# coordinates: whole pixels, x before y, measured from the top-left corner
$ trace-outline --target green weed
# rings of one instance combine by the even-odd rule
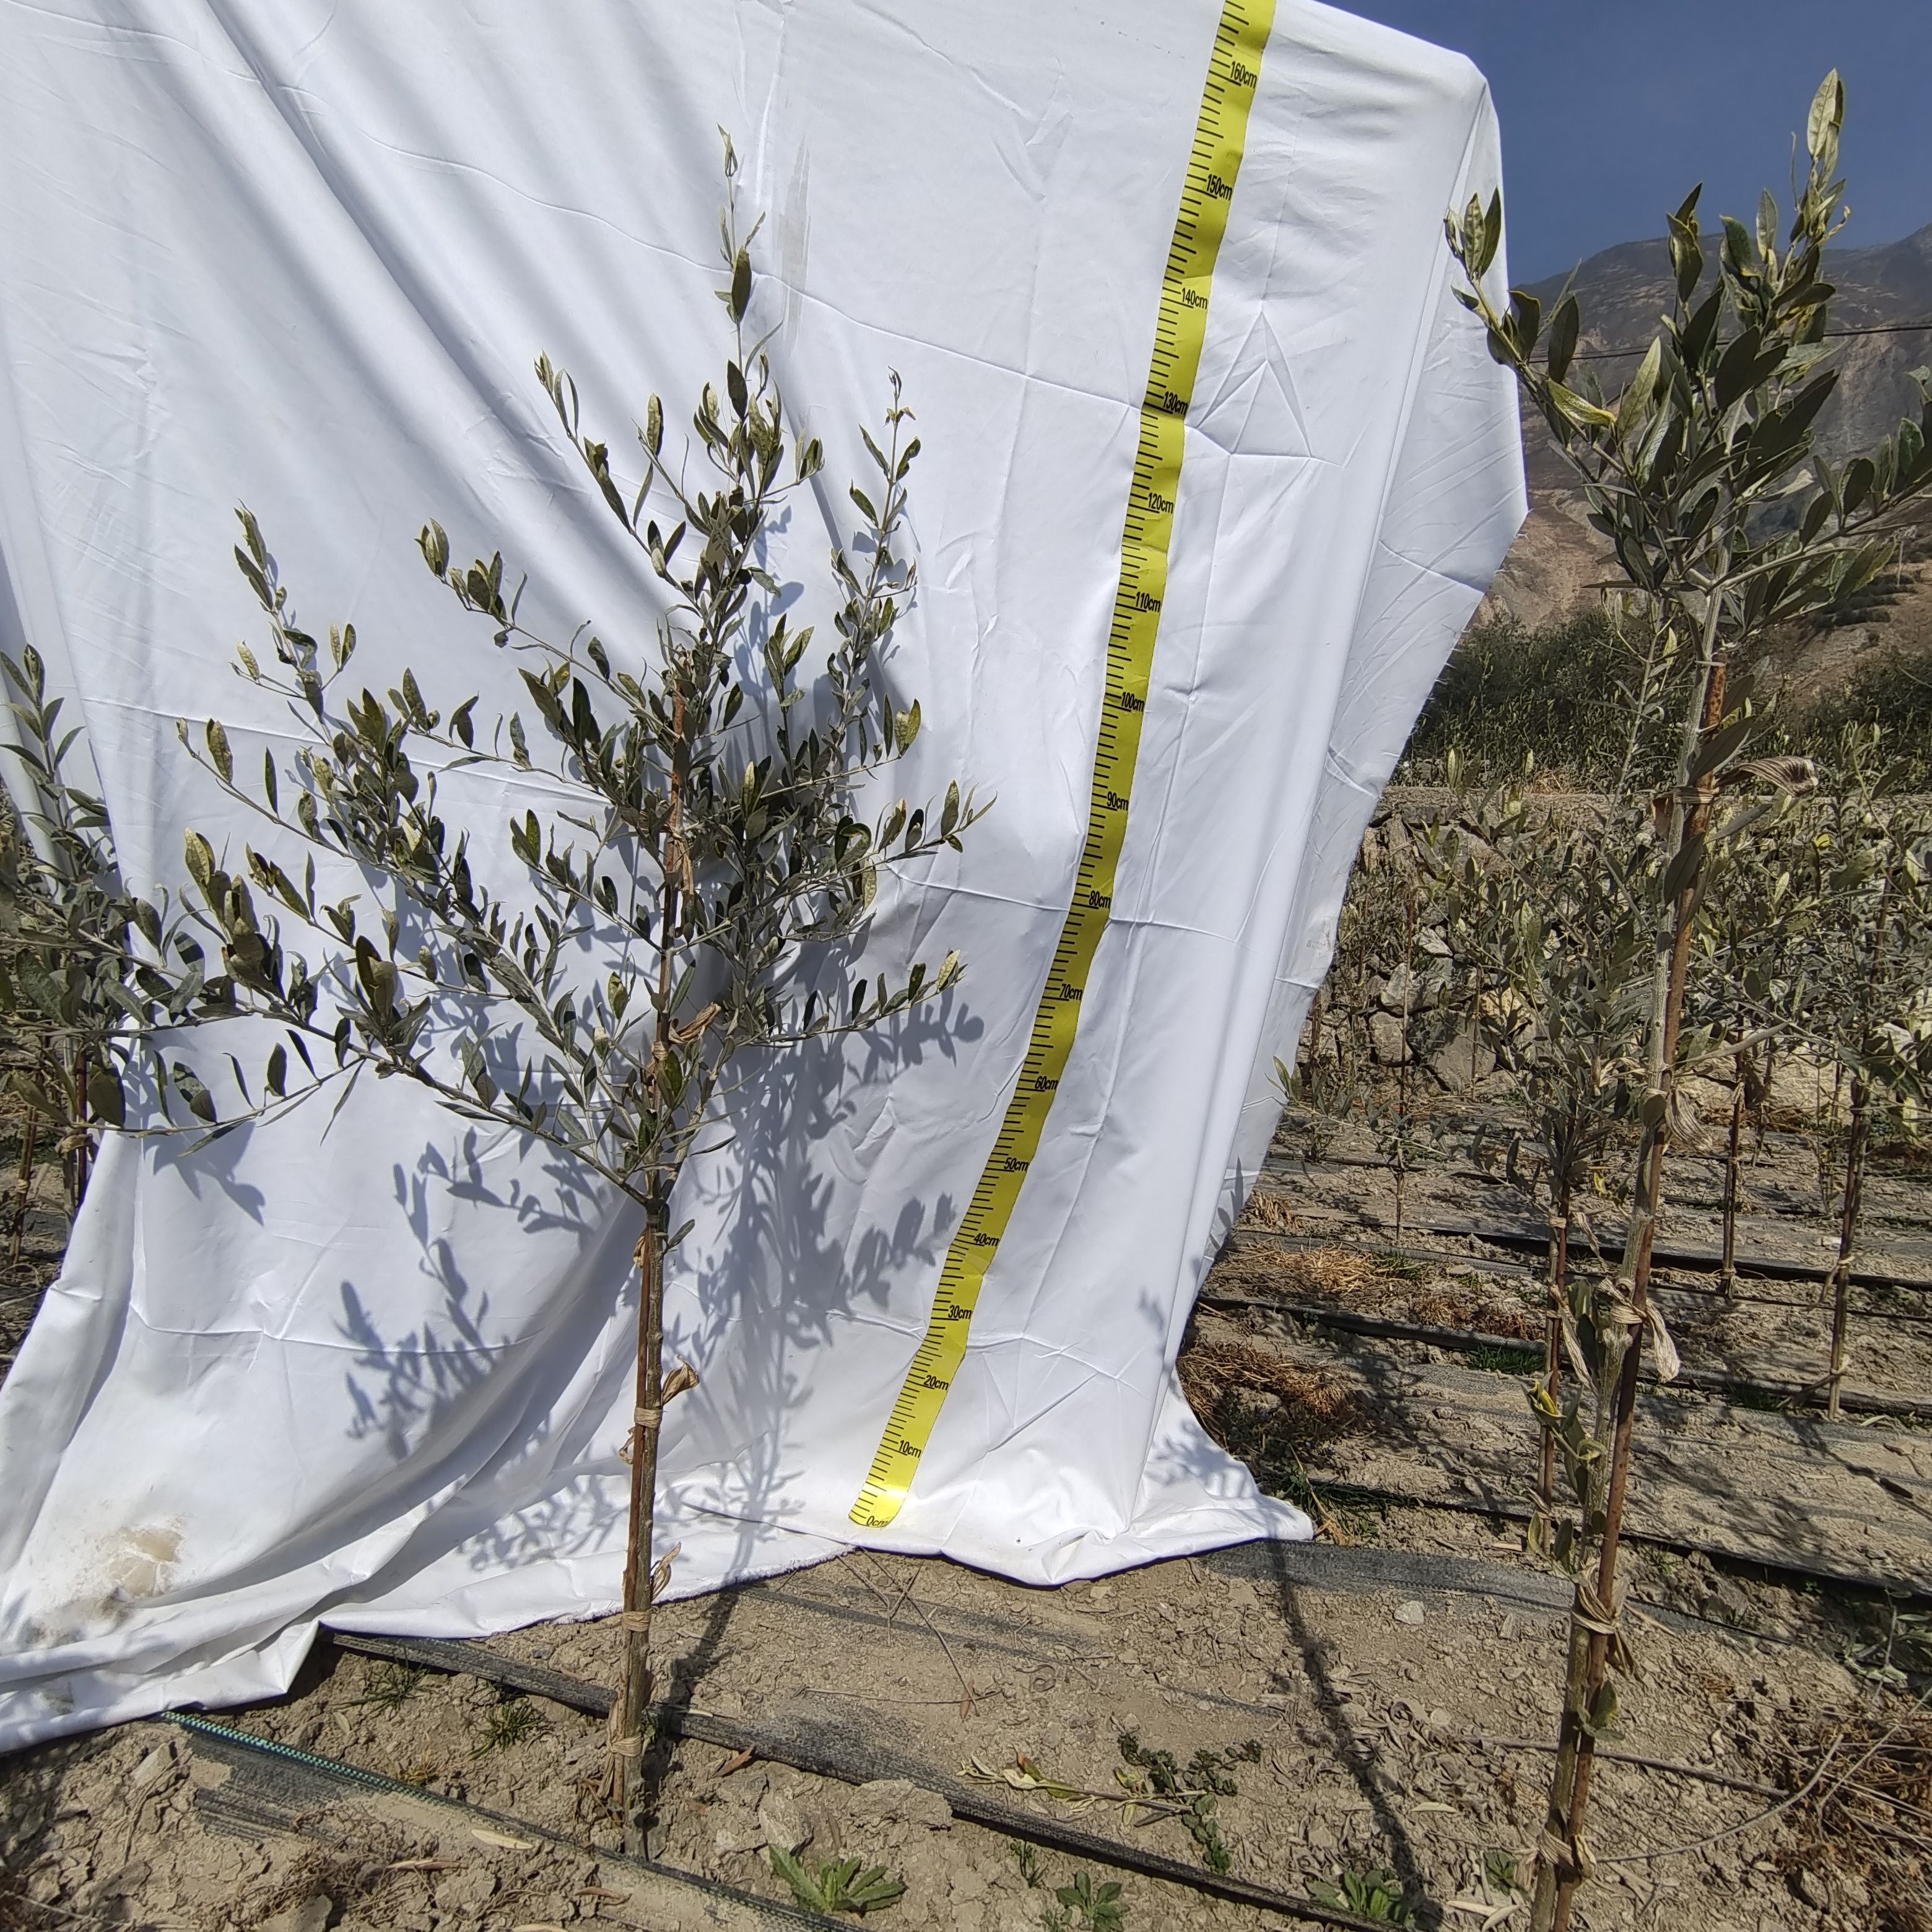
[[[1124,1908],[1120,1903],[1121,1883],[1111,1880],[1095,1885],[1087,1870],[1076,1871],[1071,1883],[1056,1888],[1055,1896],[1062,1910],[1049,1916],[1046,1922],[1051,1932],[1078,1927],[1081,1932],[1121,1932],[1125,1923]]]
[[[1471,1367],[1485,1371],[1526,1377],[1539,1374],[1545,1366],[1543,1354],[1532,1349],[1494,1344],[1480,1344],[1467,1351],[1465,1359]]]
[[[861,1916],[896,1905],[905,1893],[904,1882],[880,1865],[865,1867],[858,1858],[834,1862],[813,1860],[808,1864],[778,1846],[769,1848],[772,1870],[788,1884],[801,1907],[822,1916],[842,1912]]]
[[[1262,1748],[1257,1739],[1217,1752],[1200,1749],[1183,1771],[1171,1750],[1144,1749],[1134,1732],[1122,1732],[1118,1743],[1124,1762],[1142,1774],[1137,1778],[1117,1773],[1124,1788],[1174,1802],[1180,1821],[1193,1840],[1207,1868],[1219,1874],[1229,1870],[1232,1862],[1215,1815],[1218,1798],[1238,1796],[1238,1786],[1227,1770],[1233,1763],[1258,1761]]]
[[[1340,1886],[1318,1881],[1310,1886],[1310,1894],[1316,1902],[1334,1910],[1348,1911],[1361,1919],[1400,1927],[1412,1927],[1415,1922],[1400,1884],[1394,1872],[1384,1868],[1370,1868],[1363,1872],[1345,1871],[1341,1874]]]
[[[473,1749],[472,1756],[477,1758],[520,1744],[545,1727],[543,1718],[536,1708],[520,1698],[512,1698],[499,1705],[487,1718],[483,1738]]]
[[[1347,1485],[1323,1482],[1318,1489],[1300,1467],[1298,1456],[1292,1468],[1276,1463],[1265,1470],[1265,1484],[1270,1493],[1298,1505],[1317,1522],[1329,1540],[1346,1547],[1378,1541],[1386,1513],[1386,1504],[1361,1492],[1350,1492]]]
[[[336,1708],[344,1709],[370,1707],[385,1711],[396,1711],[412,1697],[422,1684],[423,1672],[419,1669],[395,1663],[378,1662],[365,1675],[364,1694],[344,1701]]]
[[[1410,1256],[1400,1250],[1386,1250],[1376,1252],[1373,1257],[1378,1271],[1384,1276],[1413,1283],[1428,1280],[1435,1271],[1436,1264]]]

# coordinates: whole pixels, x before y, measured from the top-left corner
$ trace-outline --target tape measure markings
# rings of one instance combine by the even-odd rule
[[[1120,575],[1108,633],[1106,672],[1088,823],[1070,908],[1053,958],[1018,1080],[986,1165],[945,1257],[932,1314],[850,1519],[863,1528],[884,1528],[898,1513],[964,1352],[980,1290],[1011,1217],[1071,1053],[1088,974],[1111,914],[1164,596],[1188,410],[1199,364],[1212,280],[1275,0],[1224,0],[1166,267],[1123,532]]]

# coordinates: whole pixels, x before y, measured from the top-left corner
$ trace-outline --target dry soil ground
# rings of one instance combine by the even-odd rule
[[[1523,1552],[1517,1510],[1534,1478],[1520,1362],[1334,1331],[1259,1304],[1292,1300],[1514,1335],[1534,1331],[1534,1285],[1454,1260],[1426,1266],[1335,1250],[1332,1217],[1371,1244],[1388,1207],[1372,1169],[1334,1166],[1297,1175],[1289,1142],[1214,1278],[1183,1368],[1203,1418],[1271,1485],[1316,1508],[1324,1538],[1312,1546],[1247,1547],[1055,1591],[1030,1591],[944,1563],[854,1554],[832,1564],[670,1607],[662,1624],[667,1684],[676,1705],[782,1740],[789,1754],[859,1766],[842,1779],[687,1736],[658,1757],[652,1867],[622,1860],[597,1798],[602,1726],[570,1700],[518,1694],[489,1676],[502,1659],[596,1685],[610,1680],[614,1624],[543,1625],[491,1640],[461,1671],[412,1667],[322,1641],[289,1696],[219,1718],[242,1732],[373,1774],[364,1788],[160,1720],[20,1753],[0,1765],[0,1925],[34,1932],[106,1924],[304,1932],[369,1928],[748,1926],[794,1922],[772,1851],[880,1865],[905,1887],[881,1923],[976,1932],[1108,1924],[1058,1891],[1112,1882],[1129,1932],[1281,1925],[1283,1916],[1024,1840],[956,1814],[988,1802],[1305,1899],[1382,1871],[1400,1924],[1519,1927],[1556,1713],[1568,1586]],[[1814,1526],[1838,1510],[1866,1569],[1894,1564],[1893,1596],[1708,1553],[1724,1513],[1670,1514],[1670,1494],[1697,1480],[1661,1463],[1640,1478],[1658,1535],[1631,1555],[1636,1674],[1594,1794],[1597,1871],[1580,1924],[1655,1932],[1923,1932],[1932,1925],[1932,1752],[1916,1691],[1932,1679],[1928,1624],[1911,1598],[1931,1433],[1896,1415],[1846,1424],[1848,1451],[1802,1418],[1702,1397],[1688,1430],[1722,1469],[1756,1427],[1811,1432],[1761,1467],[1815,1482]],[[1845,1471],[1857,1452],[1905,1492]]]

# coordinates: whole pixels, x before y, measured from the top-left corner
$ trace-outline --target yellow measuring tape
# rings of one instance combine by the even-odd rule
[[[884,1527],[898,1514],[964,1354],[980,1291],[1006,1228],[1071,1052],[1088,973],[1108,920],[1126,826],[1166,584],[1188,412],[1202,352],[1212,279],[1231,201],[1275,0],[1226,0],[1220,17],[1161,291],[1150,374],[1143,404],[1112,621],[1088,821],[1073,894],[1015,1090],[988,1162],[945,1258],[932,1313],[850,1519],[863,1528]]]

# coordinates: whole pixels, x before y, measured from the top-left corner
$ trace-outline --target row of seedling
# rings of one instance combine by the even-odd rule
[[[664,1361],[662,1293],[678,1177],[778,1053],[926,1012],[943,1025],[955,956],[862,980],[850,962],[881,872],[959,844],[980,809],[956,780],[925,806],[887,802],[886,772],[914,746],[921,716],[880,672],[913,586],[906,480],[920,446],[896,385],[850,502],[855,534],[831,556],[832,608],[816,644],[772,571],[791,499],[822,484],[820,443],[794,437],[754,315],[753,236],[739,228],[727,145],[722,382],[705,385],[674,443],[651,398],[629,474],[582,424],[576,386],[544,358],[537,371],[568,451],[635,555],[638,602],[610,632],[546,630],[498,551],[462,565],[434,521],[418,538],[430,573],[496,646],[478,683],[515,703],[430,690],[400,662],[365,686],[352,627],[304,628],[255,519],[244,512],[236,563],[260,609],[261,650],[239,649],[248,736],[216,717],[183,722],[184,752],[249,838],[220,847],[191,830],[171,886],[122,875],[104,810],[70,779],[72,740],[37,659],[11,662],[18,836],[0,871],[0,957],[14,1094],[71,1163],[74,1196],[102,1132],[218,1134],[322,1100],[340,1108],[365,1076],[405,1080],[456,1118],[536,1142],[635,1206],[638,1348],[621,1664],[612,1706],[607,1790],[633,1850],[644,1844],[651,1614],[674,1556],[654,1550],[654,1468],[664,1407],[696,1377]],[[1786,232],[1772,206],[1707,238],[1693,195],[1669,218],[1676,298],[1632,377],[1613,398],[1579,374],[1580,305],[1495,291],[1500,196],[1449,218],[1460,298],[1552,436],[1628,584],[1625,755],[1592,811],[1557,826],[1520,782],[1484,790],[1457,768],[1456,807],[1418,844],[1416,883],[1382,913],[1402,967],[1391,1020],[1406,1034],[1430,978],[1470,1014],[1472,1066],[1489,1051],[1514,1076],[1546,1176],[1558,1258],[1551,1358],[1532,1393],[1553,1474],[1537,1540],[1576,1580],[1562,1730],[1533,1889],[1537,1932],[1564,1924],[1589,1864],[1582,1832],[1596,1740],[1611,1732],[1628,1651],[1617,1566],[1641,1352],[1676,1364],[1648,1282],[1683,1076],[1802,1038],[1843,1070],[1846,1094],[1846,1252],[1856,1236],[1858,1173],[1880,1124],[1907,1120],[1932,1076],[1932,1013],[1923,998],[1924,824],[1883,786],[1867,746],[1832,786],[1773,742],[1750,675],[1770,632],[1844,607],[1894,566],[1906,515],[1932,483],[1932,406],[1853,461],[1826,464],[1811,436],[1832,387],[1822,253],[1843,218],[1836,166],[1844,96],[1833,75],[1810,110],[1806,174]],[[1614,1134],[1632,1141],[1624,1261],[1605,1280],[1562,1268],[1576,1180]],[[1391,1150],[1402,1178],[1420,1076],[1402,1052]],[[232,1037],[272,1042],[247,1066],[225,1051]]]
[[[1551,1308],[1544,1370],[1528,1387],[1545,1473],[1532,1544],[1574,1580],[1560,1731],[1532,1888],[1532,1932],[1566,1928],[1592,1865],[1585,1825],[1598,1742],[1617,1732],[1619,1683],[1631,1664],[1618,1564],[1644,1355],[1666,1382],[1678,1372],[1676,1351],[1651,1291],[1654,1251],[1693,1078],[1748,1072],[1768,1053],[1806,1052],[1843,1076],[1844,1159],[1829,1398],[1834,1408],[1844,1368],[1844,1312],[1865,1162],[1878,1127],[1909,1132],[1932,1092],[1932,975],[1926,918],[1932,827],[1921,804],[1886,780],[1882,734],[1848,736],[1827,772],[1782,742],[1759,670],[1775,634],[1829,617],[1894,568],[1932,480],[1932,377],[1919,372],[1922,410],[1867,452],[1838,464],[1819,453],[1813,430],[1834,388],[1824,252],[1845,218],[1838,164],[1844,92],[1835,73],[1817,91],[1804,134],[1808,162],[1788,224],[1768,194],[1753,224],[1729,218],[1707,236],[1694,190],[1667,219],[1671,293],[1657,334],[1618,392],[1604,394],[1580,355],[1586,322],[1574,291],[1552,305],[1492,286],[1503,219],[1499,194],[1448,218],[1461,299],[1552,440],[1623,579],[1610,616],[1625,646],[1612,766],[1598,791],[1559,806],[1523,771],[1485,786],[1455,757],[1444,759],[1452,802],[1419,836],[1385,931],[1402,949],[1402,1025],[1412,1022],[1418,933],[1429,932],[1440,1006],[1464,1008],[1512,1082],[1520,1135],[1533,1152],[1551,1227]],[[1624,1241],[1614,1271],[1567,1267],[1577,1196],[1616,1147],[1625,1157]],[[1396,1135],[1407,1137],[1415,1054],[1396,1054]]]

